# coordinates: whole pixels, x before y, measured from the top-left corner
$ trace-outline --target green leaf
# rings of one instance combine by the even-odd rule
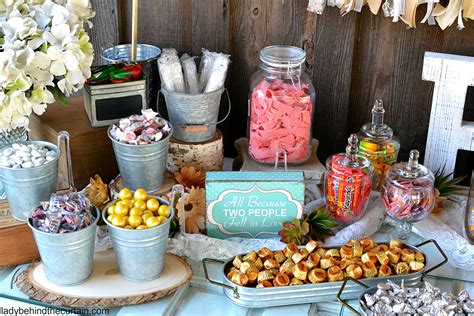
[[[52,87],[50,86],[47,88],[53,95],[56,101],[58,101],[61,105],[66,106],[68,106],[69,102],[68,98],[67,98],[57,86]]]

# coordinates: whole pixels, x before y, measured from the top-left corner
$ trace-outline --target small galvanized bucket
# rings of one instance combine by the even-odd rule
[[[16,143],[27,145],[32,143],[46,147],[50,150],[55,151],[56,155],[55,159],[43,165],[26,169],[15,169],[7,167],[0,167],[0,178],[3,183],[12,216],[18,220],[22,221],[26,221],[32,209],[40,204],[41,201],[49,200],[50,195],[56,191],[58,172],[58,162],[61,153],[59,147],[51,143],[42,141],[24,141]]]
[[[118,201],[111,201],[104,209],[102,213],[103,220],[107,224],[120,272],[124,278],[134,281],[145,281],[154,279],[158,277],[164,268],[164,259],[169,236],[170,223],[174,216],[174,210],[170,208],[171,212],[170,217],[162,224],[153,228],[142,229],[140,230],[127,229],[114,226],[107,221],[107,211],[108,207],[113,205]],[[168,202],[158,197],[154,197],[162,204],[169,205]]]
[[[92,273],[92,267],[97,224],[101,213],[94,207],[95,218],[94,222],[84,229],[75,232],[58,234],[43,232],[35,228],[32,224],[31,218],[28,220],[28,224],[32,230],[48,280],[56,285],[66,286],[78,284],[84,282]]]
[[[227,89],[221,88],[222,89],[207,93],[193,94],[179,93],[163,89],[158,92],[164,94],[169,119],[175,129],[174,138],[184,142],[192,143],[208,141],[215,136],[216,129],[216,125],[225,121],[229,116],[231,109],[231,104],[229,94]],[[225,117],[218,122],[218,118],[221,96],[224,91],[226,92],[228,101],[228,111]],[[159,104],[156,108],[160,109]]]
[[[142,71],[146,79],[146,88],[147,108],[152,108],[156,106],[157,102],[157,95],[160,82],[157,60],[161,53],[161,49],[155,46],[146,44],[137,44],[137,54],[136,61],[140,62],[143,67]],[[101,54],[102,60],[109,64],[124,62],[131,62],[131,44],[123,44],[103,50]]]
[[[167,137],[159,141],[144,145],[134,145],[122,143],[116,140],[111,136],[110,131],[113,125],[108,128],[108,135],[112,142],[113,147],[117,163],[124,182],[124,186],[133,190],[142,188],[149,192],[159,190],[163,183],[169,145],[169,141],[173,133],[173,127]]]

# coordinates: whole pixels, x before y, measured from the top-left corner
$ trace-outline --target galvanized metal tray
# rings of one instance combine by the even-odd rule
[[[225,296],[235,304],[249,308],[259,308],[299,304],[304,304],[336,300],[339,292],[344,281],[290,286],[259,288],[255,288],[240,286],[233,283],[226,277],[225,272],[232,266],[233,257],[226,262],[207,258],[203,259],[203,265],[206,278],[208,282],[223,287]],[[374,286],[381,282],[386,282],[388,279],[399,284],[403,279],[405,286],[416,286],[421,283],[425,275],[443,265],[449,260],[435,240],[427,240],[415,246],[405,245],[408,248],[422,253],[425,258],[425,267],[421,270],[417,272],[404,275],[397,275],[365,279],[362,281],[368,286]],[[420,248],[429,243],[433,243],[443,257],[443,261],[428,269],[428,267],[432,262]],[[365,288],[357,284],[346,285],[344,292],[345,299],[353,299],[358,298],[364,292]],[[212,279],[208,276],[207,263],[224,264],[219,277],[223,279],[223,283]]]

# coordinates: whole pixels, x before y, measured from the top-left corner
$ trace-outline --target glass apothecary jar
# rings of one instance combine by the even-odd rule
[[[382,100],[376,100],[376,101],[372,110],[372,122],[363,125],[358,135],[359,141],[359,155],[364,156],[370,160],[374,166],[374,175],[373,179],[372,190],[377,191],[381,190],[385,177],[391,166],[396,163],[400,147],[400,142],[394,135],[392,128],[384,123],[384,111]]]
[[[419,153],[417,150],[411,150],[408,162],[401,162],[392,166],[387,174],[382,190],[382,200],[388,215],[397,222],[396,230],[392,232],[391,237],[404,240],[408,238],[412,227],[411,223],[419,221],[427,217],[432,210],[435,204],[434,177],[432,172],[424,166],[418,163]]]
[[[312,135],[312,120],[315,104],[315,91],[310,79],[303,71],[306,54],[302,49],[290,46],[267,46],[260,51],[260,68],[250,79],[248,124],[249,154],[255,161],[263,163],[274,163],[278,161],[285,161],[289,164],[300,164],[306,162],[311,155]]]
[[[356,134],[352,134],[349,138],[345,153],[336,154],[327,158],[326,163],[327,173],[325,183],[325,192],[327,209],[331,214],[339,226],[347,226],[357,221],[365,214],[370,196],[374,169],[372,163],[365,157],[358,155],[358,140]]]

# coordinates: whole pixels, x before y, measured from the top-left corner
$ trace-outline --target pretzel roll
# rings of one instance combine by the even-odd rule
[[[403,242],[400,240],[396,239],[392,239],[391,241],[390,239],[389,247],[391,248],[395,247],[396,248],[401,248],[399,249],[403,248]]]
[[[386,254],[389,258],[389,262],[392,264],[396,264],[399,262],[400,256],[400,252],[401,252],[400,248],[393,247],[391,248],[385,252]]]
[[[294,285],[303,285],[304,283],[304,282],[296,278],[292,278],[290,281],[289,285],[291,286]]]
[[[349,259],[353,257],[353,248],[350,248],[352,247],[345,245],[347,246],[342,246],[339,251],[342,258],[346,258]]]
[[[352,246],[353,252],[354,257],[361,257],[363,255],[364,251],[364,249],[358,241]]]
[[[231,279],[232,282],[239,285],[244,286],[248,283],[248,277],[246,274],[242,273],[236,273],[238,272],[234,273],[233,272]]]
[[[295,253],[299,251],[299,250],[298,246],[294,243],[288,243],[284,250],[283,251],[284,255],[288,258],[289,258]]]
[[[261,282],[266,280],[270,280],[274,278],[274,276],[270,271],[266,270],[262,271],[261,270],[258,274],[258,283],[262,283]]]
[[[264,265],[261,258],[259,257],[254,263],[254,264],[257,268],[258,270],[262,270],[262,269]]]
[[[244,262],[241,265],[240,271],[243,273],[247,274],[252,271],[258,273],[259,271],[260,270],[256,267],[254,263]]]
[[[376,267],[374,263],[370,261],[368,261],[362,265],[362,268],[364,272],[364,277],[367,278],[372,278],[377,276],[378,272]]]
[[[315,268],[310,271],[308,275],[308,278],[311,283],[320,283],[325,281],[326,280],[327,274],[325,270],[319,268]]]
[[[412,260],[409,264],[410,270],[414,272],[417,272],[423,269],[425,265],[423,262],[413,261]]]
[[[258,276],[258,272],[251,271],[247,274],[248,278],[248,282],[251,283],[255,283],[253,282],[257,281]]]
[[[403,248],[401,252],[401,257],[402,261],[409,263],[415,260],[415,252],[412,250],[407,248]]]
[[[310,270],[317,267],[319,263],[320,259],[318,254],[316,253],[311,253],[308,257],[305,263],[309,270]]]
[[[426,261],[425,260],[424,256],[421,252],[417,251],[415,253],[415,261],[422,262]]]
[[[381,265],[379,269],[378,277],[390,276],[392,273],[391,269],[389,265]]]
[[[378,260],[376,254],[377,253],[371,252],[370,251],[365,253],[364,253],[361,258],[362,262],[365,263],[370,261],[371,262],[375,264],[379,261]]]
[[[387,255],[384,251],[380,251],[376,253],[376,256],[381,265],[388,265],[390,261],[389,257]]]
[[[334,267],[330,267],[327,271],[328,280],[331,282],[342,281],[344,278],[344,274],[342,270],[337,266],[332,266]]]
[[[278,251],[274,253],[274,259],[280,264],[286,260],[287,259],[285,255],[284,255],[282,251]]]
[[[315,254],[316,252],[319,256],[321,258],[325,257],[325,254],[327,250],[323,248],[318,248],[315,250]]]
[[[243,261],[247,262],[251,262],[252,263],[256,261],[258,257],[257,253],[253,251],[249,253],[243,257]]]
[[[267,260],[268,259],[272,259],[273,257],[273,252],[267,247],[263,247],[265,248],[260,249],[257,254],[261,258],[263,262]]]
[[[283,273],[278,273],[280,274],[276,275],[273,282],[274,286],[285,286],[289,285],[290,281],[290,279],[288,275]]]
[[[328,249],[325,254],[325,257],[339,257],[341,256],[339,250],[340,249],[334,248],[330,248],[332,249]]]
[[[328,269],[328,268],[336,265],[337,264],[337,260],[331,257],[320,258],[320,268],[324,269]]]
[[[291,258],[288,258],[281,266],[279,270],[279,272],[289,274],[291,274],[293,270],[293,267],[295,264]]]
[[[272,283],[267,280],[265,280],[263,281],[258,283],[256,287],[257,288],[272,287],[273,287]]]
[[[395,270],[397,275],[408,274],[410,271],[409,265],[405,262],[400,262],[396,265],[396,269]]]
[[[264,263],[264,264],[265,269],[279,269],[280,267],[280,265],[276,260],[272,259],[267,259]]]
[[[294,277],[303,281],[305,281],[307,277],[308,269],[304,262],[300,262],[293,267],[293,273]]]
[[[309,252],[307,253],[312,253],[315,249],[319,247],[319,243],[313,240],[311,240],[305,245],[305,249]]]
[[[385,244],[380,244],[375,247],[376,251],[375,250],[376,254],[378,252],[384,252],[388,250],[389,248],[389,246]]]
[[[241,256],[239,255],[237,255],[234,259],[232,263],[235,268],[240,269],[240,265],[242,264],[243,260]]]
[[[305,258],[304,254],[301,253],[301,252],[297,252],[295,253],[291,256],[292,260],[296,263],[298,263],[304,259]]]
[[[341,259],[341,260],[338,265],[342,270],[346,269],[347,267],[353,264],[354,264],[354,260],[346,258],[345,258]]]
[[[365,250],[370,249],[376,247],[376,243],[373,240],[373,239],[369,237],[366,237],[362,239],[361,238],[360,243],[361,245]]]
[[[347,276],[352,277],[350,278],[358,279],[362,277],[363,275],[363,270],[361,266],[357,265],[349,265],[346,270]]]

